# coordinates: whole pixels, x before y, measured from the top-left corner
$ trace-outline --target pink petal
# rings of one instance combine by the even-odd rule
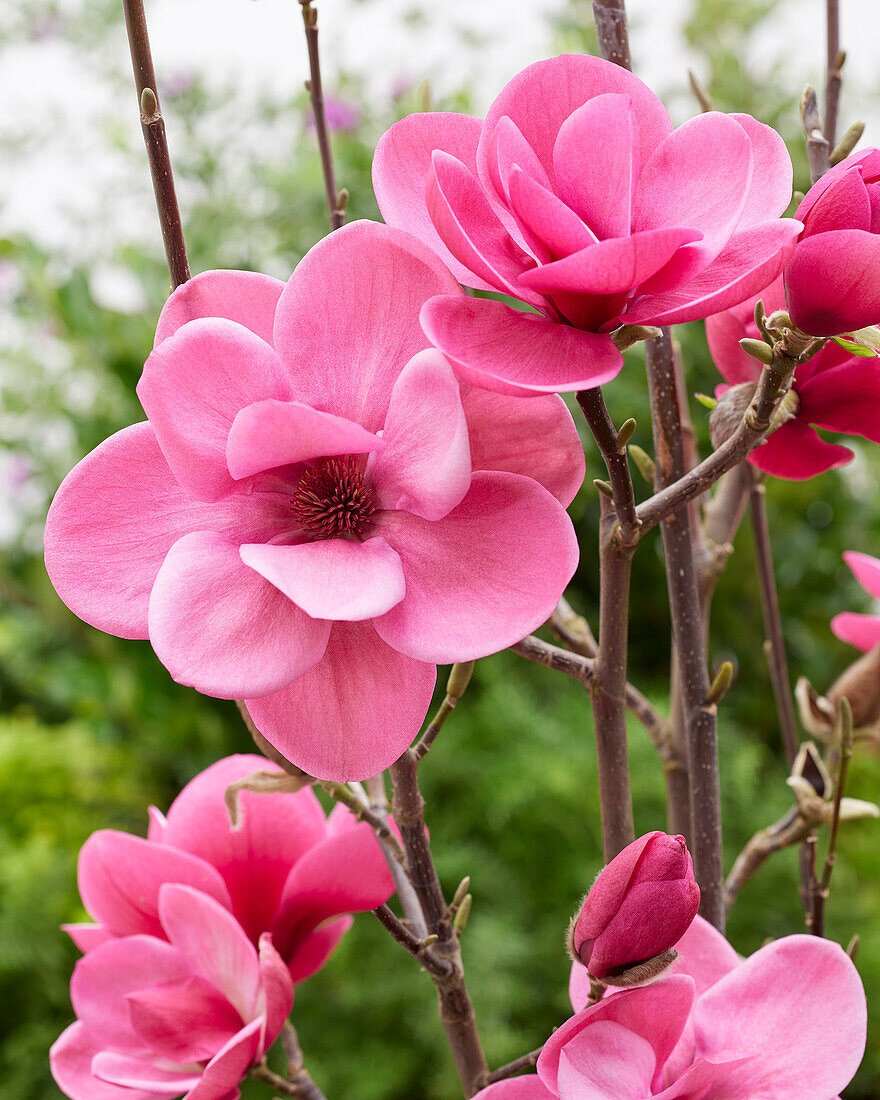
[[[651,1086],[656,1064],[654,1051],[648,1040],[619,1023],[609,1020],[598,1020],[582,1030],[561,1049],[559,1057],[557,1087],[560,1096],[582,1100],[642,1100],[651,1095]]]
[[[284,402],[272,399],[257,402],[242,409],[236,416],[230,428],[226,445],[226,459],[231,477],[241,479],[265,470],[324,457],[361,454],[381,449],[382,440],[353,422],[314,409],[295,401]]]
[[[252,1018],[260,985],[260,973],[257,952],[234,916],[211,898],[187,886],[169,883],[160,888],[159,913],[167,937],[187,960],[193,971],[221,993],[247,1022]]]
[[[866,1010],[864,989],[854,965],[839,945],[815,936],[797,935],[778,940],[760,950],[702,994],[695,1007],[697,1054],[733,1050],[759,1055],[746,1065],[731,1071],[725,1081],[725,1090],[731,1096],[749,1095],[750,1100],[826,1100],[847,1086],[860,1063],[865,1048]]]
[[[557,192],[562,200],[577,213],[599,238],[627,237],[630,232],[632,195],[638,174],[638,147],[634,140],[635,122],[630,96],[624,94],[603,94],[591,99],[571,114],[560,127],[553,150],[553,161]]]
[[[113,933],[98,924],[84,923],[65,923],[60,926],[62,931],[68,934],[76,947],[81,953],[85,954],[111,939],[115,938]]]
[[[238,544],[212,532],[195,532],[177,541],[167,556],[153,586],[149,608],[150,640],[157,655],[176,681],[191,686],[204,693],[222,698],[253,696],[275,692],[320,660],[329,634],[329,624],[311,619],[276,588],[241,561]]]
[[[697,915],[687,930],[674,947],[680,956],[673,965],[671,973],[689,975],[695,982],[698,997],[723,977],[737,968],[740,963],[739,957],[723,935],[701,916]]]
[[[50,1053],[51,1071],[57,1085],[72,1100],[172,1100],[181,1094],[177,1089],[171,1089],[161,1094],[151,1091],[133,1090],[105,1083],[94,1076],[91,1071],[92,1061],[101,1048],[96,1037],[88,1031],[82,1023],[78,1021],[68,1027],[52,1046]]]
[[[865,652],[871,649],[880,642],[880,617],[873,615],[845,612],[837,615],[831,620],[831,630],[839,639]]]
[[[512,119],[506,116],[502,116],[489,137],[487,147],[487,166],[492,185],[498,199],[509,201],[509,184],[511,172],[516,168],[523,172],[543,188],[551,190],[552,185],[548,176],[534,152]]]
[[[711,1096],[717,1100],[748,1100],[734,1087],[734,1093],[728,1091],[728,1082],[733,1069],[743,1066],[753,1060],[754,1056],[741,1055],[734,1051],[715,1054],[688,1065],[682,1075],[677,1077],[670,1086],[654,1096],[651,1100],[694,1100],[695,1096],[707,1100]],[[664,1076],[669,1077],[669,1062]]]
[[[294,984],[299,984],[313,975],[324,966],[353,922],[353,917],[345,916],[331,921],[314,931],[299,943],[297,947],[287,959],[290,974]]]
[[[386,612],[400,602],[405,592],[404,571],[398,554],[381,537],[353,543],[341,538],[291,545],[245,545],[240,548],[242,562],[267,580],[309,616],[316,619],[353,621],[371,619]]]
[[[243,1026],[242,1018],[225,997],[203,977],[192,976],[147,987],[127,995],[132,1025],[135,1031],[154,1052],[171,1061],[181,1063],[207,1061]]]
[[[552,493],[566,507],[571,503],[583,481],[585,473],[584,451],[573,420],[563,400],[555,395],[536,397],[528,401],[472,387],[462,401],[467,418],[473,469],[517,473],[532,477]]]
[[[551,1100],[556,1094],[550,1092],[535,1074],[532,1073],[501,1081],[491,1085],[476,1094],[479,1100]]]
[[[214,270],[199,273],[176,289],[166,301],[159,318],[155,339],[156,346],[191,320],[209,317],[226,318],[246,327],[262,339],[271,343],[276,306],[284,287],[283,282],[265,275],[248,271]]]
[[[758,361],[744,351],[739,344],[740,339],[754,336],[733,309],[706,317],[706,332],[710,353],[715,364],[724,379],[732,385],[758,381],[761,371],[761,367]]]
[[[437,257],[412,235],[373,222],[359,221],[346,226],[320,241],[297,266],[278,305],[274,343],[296,382],[296,399],[308,405],[353,420],[373,433],[383,427],[394,382],[413,355],[431,344],[419,327],[418,313],[425,300],[439,294],[463,296],[463,291]]]
[[[875,442],[880,442],[880,359],[853,356],[840,365],[816,373],[806,382],[797,386],[800,400],[799,417],[825,429],[863,436]]]
[[[795,419],[784,424],[770,435],[765,442],[750,453],[748,460],[752,465],[774,476],[792,480],[804,480],[849,463],[853,458],[852,452],[846,448],[821,439],[814,429],[800,419]]]
[[[553,496],[531,479],[514,474],[485,472],[474,474],[471,489],[460,505],[441,520],[431,523],[406,513],[382,513],[380,530],[402,558],[406,580],[405,599],[374,624],[381,637],[394,648],[420,660],[444,664],[485,656],[511,645],[547,620],[574,572],[578,559],[577,542],[568,516]]]
[[[251,716],[261,733],[290,761],[316,777],[339,781],[360,780],[375,775],[399,757],[418,731],[430,705],[437,672],[432,665],[413,660],[382,642],[371,623],[334,623],[323,660],[280,692],[246,702]]]
[[[450,112],[411,114],[391,127],[378,142],[373,161],[373,186],[382,216],[388,224],[412,233],[434,251],[457,279],[482,289],[492,289],[488,284],[472,283],[473,273],[453,256],[438,234],[425,203],[425,190],[433,152],[440,150],[452,155],[472,171],[476,168],[476,151],[481,129],[480,120],[467,115]]]
[[[751,142],[753,161],[753,170],[745,205],[737,227],[739,231],[754,225],[763,224],[775,216],[781,216],[791,201],[793,174],[791,159],[782,137],[772,128],[759,122],[748,114],[733,113],[729,116],[745,130]]]
[[[844,561],[848,565],[856,579],[868,594],[876,599],[880,599],[880,560],[867,554],[854,551],[845,551],[842,556]]]
[[[367,469],[367,477],[372,483],[377,503],[380,507],[407,510],[430,520],[441,518],[460,502],[470,485],[471,461],[467,424],[458,382],[447,360],[436,350],[430,349],[416,355],[404,369],[394,386],[383,433],[384,450],[372,458]]]
[[[96,1054],[92,1063],[92,1072],[101,1080],[128,1089],[142,1089],[154,1095],[165,1096],[171,1090],[171,1095],[178,1096],[195,1086],[200,1078],[200,1072],[193,1072],[193,1068],[169,1070],[158,1066],[149,1057],[136,1057],[112,1051],[104,1050]]]
[[[206,1067],[197,1085],[187,1095],[186,1100],[230,1100],[237,1095],[237,1087],[250,1067],[259,1057],[261,1035],[265,1028],[265,1021],[258,1018],[241,1030],[214,1058]]]
[[[267,770],[281,774],[281,770],[261,756],[250,754],[231,756],[213,764],[186,785],[168,811],[164,842],[191,852],[215,866],[226,881],[233,904],[233,911],[254,943],[269,927],[290,868],[315,844],[323,838],[327,828],[324,812],[310,787],[293,793],[275,794],[258,793],[241,790],[238,794],[238,825],[232,829],[224,799],[227,786],[257,770]]]
[[[294,997],[293,981],[286,965],[273,944],[271,933],[262,933],[259,942],[259,959],[262,993],[264,1008],[262,1014],[265,1018],[265,1030],[261,1040],[261,1049],[266,1050],[274,1043],[291,1011]]]
[[[459,376],[478,386],[512,396],[530,396],[550,392],[566,392],[596,387],[609,381],[619,373],[623,360],[610,338],[540,318],[535,314],[519,312],[497,301],[441,296],[430,300],[421,311],[422,325],[431,342],[450,358]]]
[[[232,488],[233,482],[226,465],[226,444],[231,424],[239,410],[260,399],[290,400],[292,393],[286,371],[272,347],[244,327],[228,320],[215,318],[192,321],[158,346],[147,360],[137,391],[163,453],[180,485],[195,498],[215,502]]]
[[[86,910],[109,932],[118,936],[140,933],[163,938],[163,931],[158,916],[158,895],[160,886],[167,881],[187,884],[209,895],[226,907],[230,907],[229,895],[221,877],[214,867],[195,856],[116,830],[99,830],[90,836],[80,852],[78,863],[78,888]]]
[[[588,1004],[591,997],[591,979],[585,967],[580,962],[573,962],[570,970],[568,990],[570,1002],[575,1013],[582,1011]]]
[[[854,229],[823,233],[799,242],[784,274],[790,314],[796,325],[812,335],[823,336],[850,331],[880,322],[880,236]]]
[[[872,210],[870,197],[859,167],[854,165],[838,177],[834,184],[823,191],[811,208],[809,216],[804,223],[804,231],[801,237],[801,242],[816,234],[836,230],[856,229],[871,232]]]
[[[597,237],[581,219],[550,190],[521,169],[518,165],[513,165],[507,183],[510,204],[518,224],[535,254],[543,263],[560,256],[565,256],[596,243]]]

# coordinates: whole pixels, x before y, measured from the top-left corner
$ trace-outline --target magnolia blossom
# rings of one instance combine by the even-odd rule
[[[78,947],[86,954],[113,938],[142,934],[161,938],[164,934],[158,911],[160,891],[167,882],[183,883],[208,895],[234,915],[253,945],[269,932],[295,983],[305,980],[322,967],[352,923],[350,913],[372,909],[388,900],[395,888],[371,826],[357,821],[348,809],[338,804],[327,818],[312,789],[274,794],[238,791],[238,822],[232,826],[223,797],[229,785],[257,770],[281,772],[259,755],[238,755],[219,760],[187,784],[164,815],[152,807],[147,839],[114,830],[99,830],[87,840],[78,857],[78,885],[83,904],[96,923],[64,926]]]
[[[804,229],[785,271],[785,280],[790,316],[803,331],[818,336],[840,334],[880,323],[880,150],[872,148],[851,155],[829,170],[809,191],[797,209],[795,217],[803,222]]]
[[[874,648],[880,641],[880,615],[844,612],[835,616],[831,622],[831,628],[834,634],[843,641],[865,652]],[[857,581],[873,599],[880,600],[880,559],[856,551],[848,551],[843,553],[843,559],[852,571]]]
[[[807,361],[796,368],[790,393],[785,397],[779,416],[781,423],[767,438],[766,443],[749,453],[748,462],[773,476],[797,480],[809,478],[851,462],[854,456],[849,448],[821,439],[814,426],[880,442],[880,359],[852,355],[832,342]],[[756,385],[762,368],[760,363],[741,349],[739,341],[744,338],[760,339],[760,334],[754,319],[754,306],[759,299],[763,300],[767,314],[786,307],[782,277],[744,303],[706,319],[706,328],[711,354],[720,372],[730,385]],[[721,385],[716,391],[719,396],[730,388]]]
[[[589,1008],[589,979],[583,967],[574,965],[570,990],[576,1014],[550,1036],[537,1063],[537,1073],[492,1085],[477,1095],[489,1100],[733,1100],[832,1100],[854,1075],[865,1049],[867,1018],[864,989],[854,965],[840,946],[818,937],[795,935],[773,942],[742,963],[725,939],[699,916],[676,946],[679,956],[668,975],[651,984],[613,993]]]
[[[71,998],[77,1019],[54,1044],[50,1054],[53,1077],[70,1100],[171,1100],[184,1094],[190,1100],[231,1100],[239,1095],[237,1087],[250,1066],[260,1059],[278,1035],[293,1003],[293,982],[268,933],[256,949],[232,914],[212,897],[188,885],[167,882],[158,890],[157,913],[158,935],[138,934],[107,940],[78,962],[71,981]]]
[[[478,391],[463,393],[446,359],[428,346],[417,316],[429,297],[465,298],[437,256],[408,234],[363,221],[336,232],[310,250],[287,284],[249,272],[207,272],[180,287],[167,302],[137,392],[150,420],[124,429],[100,445],[67,476],[50,508],[45,537],[47,570],[63,601],[86,622],[124,638],[147,638],[175,679],[211,696],[244,699],[259,730],[285,757],[317,777],[345,780],[374,775],[399,756],[420,726],[430,704],[438,664],[475,659],[513,644],[547,619],[575,570],[579,550],[566,510],[583,478],[584,458],[574,425],[560,398],[525,403]]]
[[[524,313],[494,300],[438,295],[422,308],[422,323],[432,342],[452,359],[461,377],[497,392],[526,394],[593,388],[615,377],[623,362],[608,333],[623,324],[670,324],[703,317],[742,300],[777,276],[794,245],[801,223],[778,219],[791,199],[792,167],[783,141],[774,131],[746,115],[702,114],[675,130],[661,101],[632,73],[599,58],[574,54],[536,63],[515,77],[492,103],[485,121],[455,113],[412,114],[391,128],[377,146],[373,172],[375,192],[385,221],[415,233],[439,255],[463,284],[512,296],[530,308]]]

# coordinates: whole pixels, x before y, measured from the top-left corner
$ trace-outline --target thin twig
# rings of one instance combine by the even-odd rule
[[[826,76],[824,136],[831,150],[836,146],[836,134],[842,77],[841,70],[845,57],[840,48],[839,0],[826,0]]]
[[[139,106],[141,123],[172,286],[173,290],[191,278],[175,189],[164,121],[161,112],[144,8],[143,0],[122,0],[126,27]]]
[[[421,761],[427,754],[449,715],[454,709],[466,691],[471,679],[475,662],[470,661],[453,664],[448,677],[446,695],[438,710],[413,750],[417,761]]]
[[[626,69],[632,69],[625,4],[625,0],[593,0],[592,5],[595,26],[602,56],[606,59]]]
[[[489,1073],[485,1080],[485,1085],[493,1084],[507,1079],[517,1074],[535,1066],[542,1051],[542,1046],[516,1059]]]
[[[729,912],[742,888],[753,877],[768,858],[775,853],[805,841],[813,832],[815,825],[803,817],[794,809],[774,824],[754,834],[735,861],[725,882],[724,891],[725,909]]]
[[[306,82],[306,88],[309,93],[317,141],[321,160],[331,230],[339,229],[345,222],[345,209],[348,193],[338,191],[323,95],[318,36],[318,12],[312,7],[311,0],[300,0],[310,65],[310,80]]]
[[[265,1083],[284,1096],[295,1097],[299,1100],[326,1100],[326,1098],[305,1069],[301,1067],[292,1079],[285,1078],[271,1070],[264,1062],[251,1068],[247,1076]]]
[[[411,955],[418,959],[428,973],[437,978],[448,978],[454,974],[454,965],[450,960],[439,958],[431,951],[431,943],[416,936],[400,921],[387,904],[383,904],[372,911],[382,925]]]
[[[406,868],[406,855],[400,841],[390,828],[382,814],[376,811],[355,794],[347,784],[333,781],[321,780],[316,783],[335,800],[346,806],[358,820],[368,823],[379,839],[389,850],[398,863]]]
[[[838,714],[838,735],[840,739],[840,761],[829,834],[828,847],[822,877],[813,893],[813,902],[811,932],[815,935],[823,937],[825,933],[825,904],[828,898],[831,879],[837,856],[837,847],[842,801],[848,774],[849,764],[853,749],[853,733],[852,712],[848,701],[845,697],[840,700]]]
[[[600,388],[578,392],[577,399],[605,462],[612,490],[614,505],[620,528],[617,538],[625,546],[634,545],[637,540],[636,532],[639,524],[636,514],[634,491],[626,448],[618,444],[618,435],[609,414]]]
[[[831,146],[824,134],[815,90],[808,85],[803,94],[800,105],[802,123],[806,138],[806,148],[811,177],[811,183],[815,184],[830,167]]]

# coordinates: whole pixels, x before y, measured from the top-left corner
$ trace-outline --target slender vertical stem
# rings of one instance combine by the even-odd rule
[[[836,134],[841,83],[841,68],[839,0],[826,0],[826,83],[824,136],[831,150],[836,145]]]
[[[624,68],[631,70],[632,66],[629,43],[625,0],[593,0],[592,5],[594,20],[602,56],[606,59]]]
[[[853,749],[853,733],[852,712],[848,700],[844,697],[840,702],[837,733],[840,739],[840,759],[829,836],[827,853],[821,880],[817,880],[814,866],[812,877],[815,884],[812,897],[812,919],[810,923],[810,931],[816,936],[825,936],[825,904],[829,895],[830,883],[837,856],[837,846],[842,802],[847,780],[849,765]]]
[[[318,36],[318,13],[311,5],[311,0],[300,0],[308,52],[311,79],[305,84],[309,93],[316,135],[321,160],[331,231],[340,228],[345,222],[345,204],[348,194],[338,192],[323,95]]]
[[[164,123],[159,104],[157,87],[144,9],[143,0],[122,0],[133,70],[139,103],[141,123],[172,286],[175,289],[190,278],[190,273],[174,182]]]

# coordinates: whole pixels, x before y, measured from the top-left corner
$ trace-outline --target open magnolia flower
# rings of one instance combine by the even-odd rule
[[[78,961],[71,983],[71,999],[78,1018],[51,1047],[51,1069],[57,1084],[71,1100],[171,1100],[184,1094],[190,1100],[228,1100],[239,1095],[237,1087],[251,1065],[261,1059],[280,1032],[293,1004],[293,982],[267,934],[256,949],[231,913],[215,899],[187,885],[167,883],[159,889],[157,911],[158,935],[135,934],[107,941]]]
[[[384,220],[414,233],[437,252],[464,285],[514,296],[536,312],[520,312],[496,301],[448,295],[434,297],[422,310],[422,324],[434,344],[449,356],[462,378],[498,392],[524,394],[593,388],[615,377],[623,361],[608,333],[623,324],[661,325],[701,318],[737,303],[778,276],[801,228],[800,222],[779,218],[791,199],[792,167],[783,141],[774,131],[746,115],[702,114],[675,130],[661,101],[632,73],[599,58],[571,54],[534,64],[515,77],[494,101],[484,121],[455,113],[412,114],[388,130],[377,147],[372,177]]]
[[[589,978],[581,965],[573,966],[570,990],[576,1014],[548,1038],[537,1064],[537,1073],[494,1084],[477,1095],[488,1100],[713,1100],[832,1100],[854,1075],[865,1049],[867,1019],[864,989],[853,963],[838,945],[817,937],[797,935],[775,941],[742,962],[724,938],[699,916],[676,945],[679,956],[668,975],[649,985],[612,993],[588,1008]]]
[[[851,354],[831,341],[809,360],[796,368],[790,391],[779,410],[779,424],[762,445],[751,452],[747,460],[757,468],[778,477],[797,480],[806,479],[851,462],[854,454],[846,447],[821,439],[814,426],[880,442],[880,358],[867,358]],[[717,368],[731,386],[755,386],[762,370],[761,364],[742,349],[739,343],[742,338],[761,339],[754,317],[755,303],[762,299],[767,315],[786,307],[783,281],[781,276],[768,287],[741,304],[705,320],[710,350]],[[720,398],[730,387],[721,385],[716,391]]]
[[[233,914],[253,944],[258,945],[266,932],[288,967],[294,983],[303,981],[323,966],[353,921],[349,913],[372,909],[389,899],[395,886],[371,826],[357,821],[349,810],[338,804],[327,818],[311,787],[279,794],[238,791],[238,822],[232,827],[223,797],[228,786],[257,770],[274,771],[274,766],[257,755],[237,755],[220,760],[190,781],[173,802],[166,817],[153,807],[147,840],[116,830],[97,831],[85,842],[78,861],[78,884],[84,906],[97,923],[64,926],[78,947],[87,954],[113,938],[141,934],[164,938],[158,901],[165,882],[185,884],[210,896]]]
[[[167,302],[137,391],[150,421],[125,428],[93,451],[66,478],[50,508],[45,537],[47,571],[62,598],[84,621],[125,638],[147,638],[175,679],[213,696],[244,699],[259,730],[286,758],[317,777],[345,780],[368,777],[395,761],[416,733],[429,707],[438,665],[482,657],[520,640],[549,617],[577,565],[578,547],[566,510],[584,476],[583,452],[570,416],[559,398],[522,402],[476,391],[464,395],[446,359],[428,346],[417,316],[429,297],[465,298],[439,259],[412,236],[372,222],[350,224],[315,246],[285,284],[250,272],[207,272],[182,285]]]
[[[880,615],[850,612],[841,612],[831,620],[831,628],[834,634],[843,641],[865,652],[871,651],[880,641]],[[844,560],[852,571],[857,581],[872,598],[880,601],[880,559],[855,551],[848,551],[843,554]]]

